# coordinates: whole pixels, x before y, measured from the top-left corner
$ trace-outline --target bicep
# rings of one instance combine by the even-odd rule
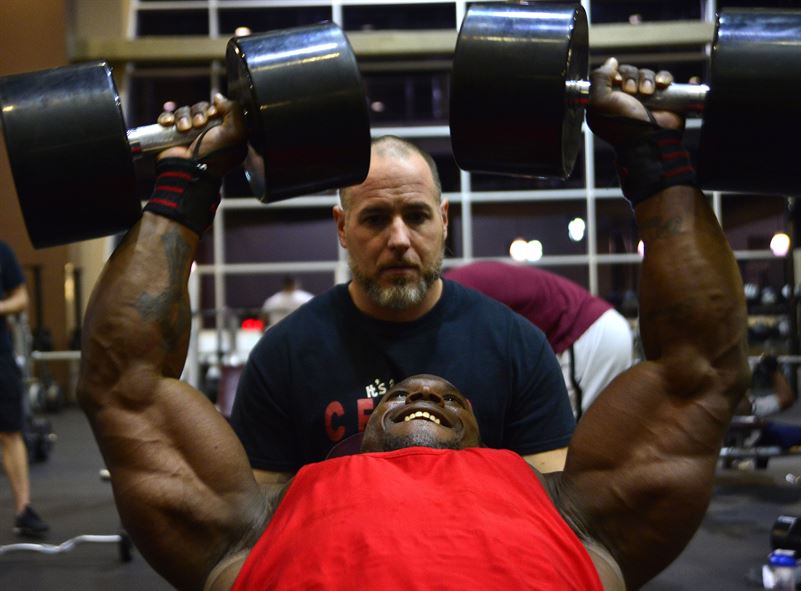
[[[92,425],[111,474],[116,503],[124,524],[142,553],[163,575],[172,580],[171,574],[183,580],[187,572],[202,573],[213,567],[216,560],[245,539],[266,518],[264,496],[253,478],[241,446],[225,420],[202,394],[177,380],[161,378],[149,380],[146,375],[124,377],[116,387],[126,389],[131,395],[117,404],[108,404],[98,413],[91,415]],[[152,399],[147,405],[138,402],[135,391],[140,388],[154,388]]]
[[[731,411],[727,398],[711,386],[714,381],[698,376],[692,382],[675,378],[682,371],[674,366],[644,362],[623,373],[607,387],[579,423],[570,446],[562,482],[574,503],[581,521],[588,524],[589,533],[607,546],[627,573],[658,572],[677,555],[692,536],[707,507],[720,445]]]

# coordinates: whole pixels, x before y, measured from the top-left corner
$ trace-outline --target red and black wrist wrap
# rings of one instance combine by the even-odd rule
[[[221,179],[207,172],[205,162],[181,158],[165,158],[158,161],[156,168],[156,179],[153,193],[144,210],[169,218],[191,229],[200,236],[212,224],[216,210],[220,202]]]
[[[616,164],[622,190],[624,195],[634,206],[670,186],[681,185],[697,186],[695,171],[691,163],[689,154],[682,144],[682,131],[673,129],[660,129],[637,139],[632,143],[616,148]]]

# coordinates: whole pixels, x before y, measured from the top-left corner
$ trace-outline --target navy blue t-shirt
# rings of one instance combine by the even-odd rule
[[[238,385],[231,421],[247,452],[253,468],[293,473],[307,463],[321,461],[336,443],[363,430],[373,408],[392,385],[412,375],[424,373],[440,376],[454,384],[472,402],[485,446],[507,448],[524,455],[567,446],[575,425],[560,367],[542,332],[527,320],[486,296],[446,280],[442,296],[433,309],[416,321],[405,323],[380,321],[362,314],[354,305],[345,285],[334,286],[267,331],[252,351]]]
[[[24,276],[15,255],[10,247],[4,242],[0,241],[0,299],[4,299],[8,297],[10,293],[24,282]],[[4,317],[0,317],[0,353],[9,353],[13,349],[11,337],[6,321]]]

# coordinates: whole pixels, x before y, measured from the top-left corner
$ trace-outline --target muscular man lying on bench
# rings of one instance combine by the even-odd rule
[[[79,393],[108,467],[123,523],[150,564],[175,586],[184,589],[489,589],[635,589],[672,562],[692,537],[708,506],[720,446],[731,416],[748,383],[744,297],[736,263],[704,195],[693,184],[678,143],[683,120],[667,112],[650,113],[632,94],[654,89],[654,73],[621,67],[612,59],[593,74],[590,120],[593,131],[615,146],[645,247],[640,290],[642,337],[647,360],[623,373],[606,388],[579,424],[571,443],[564,472],[541,477],[513,452],[483,448],[469,401],[471,391],[461,392],[434,376],[416,376],[396,385],[373,412],[364,434],[363,453],[304,466],[279,498],[265,493],[254,479],[242,447],[222,417],[199,391],[177,380],[185,359],[189,332],[187,280],[199,239],[199,233],[162,215],[146,211],[108,262],[87,310]],[[243,141],[238,111],[220,97],[215,105],[225,122],[207,133],[200,146],[200,157],[225,159],[235,152],[219,149]],[[213,161],[207,168],[218,175],[236,162]],[[187,193],[205,190],[192,184],[190,172]],[[191,156],[175,148],[168,155]],[[666,144],[677,154],[665,156]]]

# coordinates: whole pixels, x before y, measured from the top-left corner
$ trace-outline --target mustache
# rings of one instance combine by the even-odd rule
[[[413,268],[420,271],[421,267],[420,264],[416,262],[404,260],[398,260],[390,263],[386,263],[378,265],[378,272],[385,270],[400,267],[406,267]]]

